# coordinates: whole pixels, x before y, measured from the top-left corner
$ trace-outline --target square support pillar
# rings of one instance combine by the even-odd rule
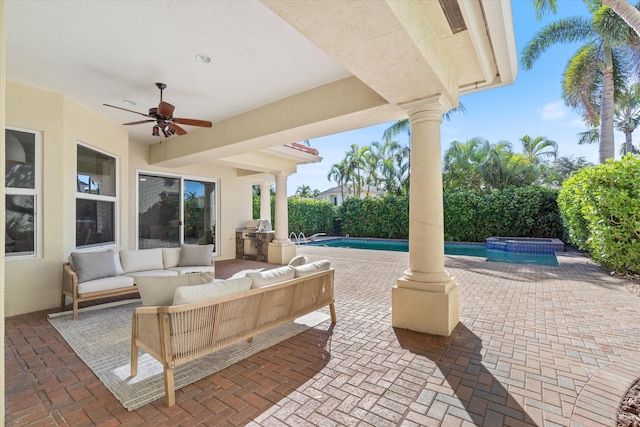
[[[283,265],[288,264],[289,261],[295,257],[297,252],[296,247],[292,242],[287,240],[283,242],[274,241],[269,243],[268,250],[268,262],[274,264],[279,264]]]
[[[460,319],[460,288],[453,280],[446,284],[429,284],[412,282],[404,278],[399,278],[396,286],[392,287],[392,326],[397,328],[408,329],[413,331],[443,336],[450,336]]]

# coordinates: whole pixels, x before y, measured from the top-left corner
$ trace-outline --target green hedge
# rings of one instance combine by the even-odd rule
[[[317,233],[325,233],[328,235],[337,235],[334,225],[336,218],[336,210],[333,204],[327,200],[320,200],[288,198],[288,216],[289,228],[288,232],[303,233],[307,236]],[[253,195],[253,218],[260,218],[260,199],[258,195]],[[271,195],[271,215],[272,221],[275,221],[275,197]]]
[[[512,237],[563,238],[563,224],[556,202],[558,191],[541,187],[531,186],[529,187],[512,187],[487,193],[480,193],[472,191],[457,191],[444,193],[444,211],[445,223],[444,228],[445,240],[450,241],[484,242],[487,237],[496,236]]]
[[[317,233],[325,233],[329,235],[333,234],[333,229],[335,212],[334,206],[330,201],[326,200],[298,199],[293,198],[288,200],[288,210],[289,232],[304,233],[307,237]]]
[[[640,157],[628,155],[617,161],[609,161],[608,163],[583,169],[564,182],[558,198],[558,203],[568,231],[570,241],[581,249],[588,250],[596,261],[602,266],[613,271],[640,273]]]
[[[558,191],[539,187],[518,188],[513,187],[508,189],[483,193],[468,191],[445,192],[444,197],[444,235],[446,241],[484,242],[487,237],[498,236],[563,238],[563,227],[556,201]],[[366,237],[404,239],[408,239],[409,217],[409,197],[389,195],[382,198],[358,199],[349,199],[336,209],[330,202],[305,199],[289,199],[289,231],[309,235],[320,232],[330,235],[348,235],[352,237]],[[254,201],[254,217],[258,218],[259,202],[257,197]],[[272,200],[272,219],[273,215],[273,198]]]
[[[402,239],[408,239],[409,217],[409,200],[407,196],[397,196],[389,195],[382,198],[357,199],[353,198],[346,200],[340,207],[339,216],[341,223],[341,234],[353,237],[368,237]]]

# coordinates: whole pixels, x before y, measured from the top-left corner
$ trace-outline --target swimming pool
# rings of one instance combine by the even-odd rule
[[[516,253],[506,252],[499,250],[487,249],[486,245],[481,243],[461,243],[445,242],[445,254],[450,255],[460,255],[482,257],[492,262],[504,262],[508,263],[553,266],[559,266],[556,256],[552,254]],[[329,238],[306,243],[307,245],[333,247],[408,252],[408,241],[404,240],[392,240],[360,238],[341,238]]]

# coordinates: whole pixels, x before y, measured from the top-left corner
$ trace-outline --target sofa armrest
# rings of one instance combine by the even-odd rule
[[[71,267],[70,263],[64,263],[63,268],[62,290],[63,298],[65,294],[75,298],[78,294],[78,277],[75,271]]]

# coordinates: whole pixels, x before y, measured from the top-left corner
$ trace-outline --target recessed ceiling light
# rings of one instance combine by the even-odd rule
[[[206,64],[211,63],[212,61],[211,57],[205,54],[197,54],[195,57],[196,60],[201,63]]]
[[[123,100],[123,103],[128,105],[133,106],[137,105],[137,103],[133,101],[129,100]]]

